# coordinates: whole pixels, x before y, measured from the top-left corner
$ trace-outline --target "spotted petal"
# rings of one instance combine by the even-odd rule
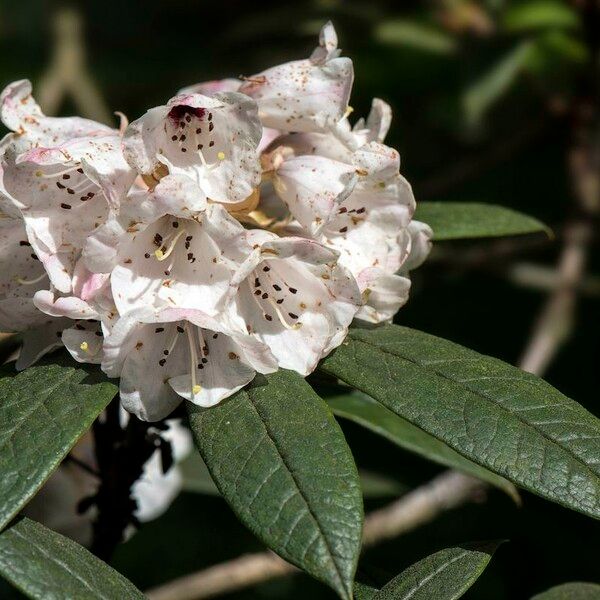
[[[268,69],[247,79],[239,91],[250,96],[258,102],[259,115],[264,126],[284,131],[319,131],[340,120],[346,112],[353,80],[353,67],[350,58],[338,57],[337,38],[332,25],[328,22],[321,31],[320,44],[309,59],[290,62]]]
[[[153,175],[158,180],[165,165],[171,174],[184,174],[193,179],[208,197],[215,201],[235,203],[245,200],[260,181],[260,167],[256,150],[262,135],[262,127],[258,119],[256,104],[245,95],[234,92],[222,92],[209,97],[201,94],[191,94],[176,96],[165,106],[153,108],[140,118],[130,124],[125,134],[125,155],[130,164],[144,175]]]
[[[326,223],[331,220],[341,204],[351,193],[357,180],[354,166],[319,156],[299,156],[284,160],[274,173],[274,187],[278,194],[288,207],[293,216],[314,236],[318,234]]]

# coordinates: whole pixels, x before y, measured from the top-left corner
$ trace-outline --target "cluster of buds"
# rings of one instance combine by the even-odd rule
[[[257,372],[265,374],[283,367],[307,376],[322,358],[342,342],[353,319],[374,323],[389,321],[407,299],[410,283],[408,272],[422,262],[430,249],[431,230],[411,218],[416,207],[410,185],[399,173],[399,153],[382,143],[392,120],[389,106],[377,98],[367,119],[350,126],[348,104],[353,78],[352,60],[340,56],[335,30],[329,22],[321,31],[319,45],[308,59],[290,62],[240,80],[229,79],[193,85],[128,125],[124,118],[119,130],[82,118],[47,118],[33,100],[28,80],[10,84],[1,95],[1,118],[11,132],[0,143],[0,330],[23,332],[24,345],[17,366],[23,369],[51,349],[64,345],[77,362],[97,363],[109,377],[119,377],[122,406],[144,420],[158,420],[168,415],[184,398],[202,406],[212,406],[250,382]]]

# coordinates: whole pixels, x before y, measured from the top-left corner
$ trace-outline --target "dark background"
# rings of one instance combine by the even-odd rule
[[[387,143],[401,150],[403,174],[412,182],[417,200],[452,200],[497,203],[529,213],[547,223],[555,232],[555,239],[540,236],[437,244],[427,264],[415,273],[411,300],[398,314],[396,322],[436,334],[516,364],[547,296],[547,291],[514,283],[514,268],[529,263],[554,267],[561,250],[565,225],[580,214],[568,157],[578,134],[578,115],[582,106],[593,114],[599,107],[595,88],[598,23],[582,2],[551,1],[576,15],[573,24],[548,21],[518,27],[506,16],[521,3],[498,0],[470,1],[315,0],[310,2],[162,0],[129,1],[87,0],[76,5],[83,20],[88,69],[110,110],[121,110],[133,120],[148,108],[163,103],[181,87],[203,80],[253,73],[280,62],[307,56],[314,46],[320,25],[328,19],[334,21],[344,53],[354,60],[356,77],[352,103],[355,117],[367,113],[373,95],[390,102],[395,115]],[[599,581],[600,527],[592,520],[525,493],[520,509],[499,491],[490,491],[486,501],[450,512],[424,528],[367,551],[358,570],[364,580],[380,585],[411,563],[442,547],[468,540],[507,539],[482,577],[464,598],[493,600],[526,598],[552,585],[573,580]],[[147,525],[118,550],[112,564],[142,589],[261,547],[219,498],[184,492],[163,517]],[[545,376],[552,384],[599,415],[600,330],[598,237],[590,245],[589,284],[579,296],[572,330]],[[53,43],[52,24],[61,3],[38,0],[0,0],[0,86],[25,76],[38,83],[51,62]],[[440,469],[353,425],[343,424],[358,465],[411,488],[428,480]],[[231,598],[334,598],[326,588],[301,575],[232,594]],[[69,96],[60,105],[60,115],[83,111]],[[530,55],[522,64],[510,59],[527,46]],[[367,500],[367,511],[389,499]],[[473,101],[484,108],[473,110]]]

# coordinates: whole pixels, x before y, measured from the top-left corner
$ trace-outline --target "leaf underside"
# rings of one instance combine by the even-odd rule
[[[508,208],[490,204],[466,202],[420,202],[416,208],[415,218],[428,224],[434,231],[434,240],[438,241],[518,235],[530,233],[543,232],[550,234],[549,228],[536,219]]]

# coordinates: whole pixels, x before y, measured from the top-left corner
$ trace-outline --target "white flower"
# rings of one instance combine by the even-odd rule
[[[136,190],[123,202],[119,216],[90,237],[84,254],[86,262],[92,270],[111,272],[111,283],[115,304],[120,314],[148,306],[159,308],[175,307],[197,309],[214,316],[219,310],[228,292],[232,274],[249,251],[243,227],[219,204],[208,203],[202,191],[191,179],[180,175],[168,175],[152,191]]]
[[[353,67],[350,58],[339,57],[340,52],[337,48],[337,36],[333,25],[329,22],[321,30],[319,44],[309,59],[299,60],[279,65],[247,78],[239,91],[255,99],[258,104],[260,118],[264,126],[283,131],[320,131],[339,121],[346,113],[353,80]]]
[[[352,276],[338,264],[338,253],[312,240],[292,237],[280,238],[265,231],[253,230],[248,232],[249,241],[254,249],[234,278],[234,301],[229,313],[231,319],[268,346],[282,368],[292,369],[305,376],[314,370],[319,360],[342,342],[361,301],[360,293]]]
[[[155,311],[144,308],[121,317],[105,340],[102,368],[110,377],[120,376],[120,394],[123,407],[143,420],[153,421],[163,418],[172,412],[183,398],[201,406],[211,406],[234,393],[252,380],[257,372],[268,373],[275,371],[277,364],[266,346],[245,332],[237,331],[200,311],[176,309]]]
[[[338,211],[340,205],[351,193],[357,180],[355,167],[326,157],[310,155],[295,156],[285,148],[280,151],[276,149],[268,162],[272,168],[271,175],[274,189],[287,206],[293,216],[312,236],[317,236]]]
[[[21,80],[12,83],[5,88],[0,95],[0,118],[3,124],[12,131],[0,142],[0,157],[7,151],[15,155],[37,147],[52,147],[60,145],[69,140],[81,137],[104,136],[113,133],[112,129],[102,124],[90,120],[77,117],[58,118],[45,116],[32,96],[32,86],[28,80]],[[0,206],[3,212],[16,216],[18,212],[11,202],[10,195],[4,188],[2,181],[2,168],[0,164]]]
[[[260,166],[256,150],[262,136],[262,127],[258,119],[256,103],[242,94],[231,92],[224,92],[208,96],[197,94],[180,95],[173,98],[165,105],[151,109],[143,116],[130,124],[125,134],[124,153],[129,162],[140,174],[159,180],[167,168],[169,173],[186,175],[195,181],[207,197],[218,202],[237,203],[245,200],[260,182]]]
[[[87,237],[107,220],[110,211],[117,210],[121,198],[131,186],[135,175],[124,161],[120,148],[120,137],[116,134],[74,139],[52,148],[37,148],[15,155],[7,151],[2,160],[4,186],[19,209],[26,223],[29,240],[47,271],[53,285],[62,292],[69,293],[72,287],[71,278]]]

